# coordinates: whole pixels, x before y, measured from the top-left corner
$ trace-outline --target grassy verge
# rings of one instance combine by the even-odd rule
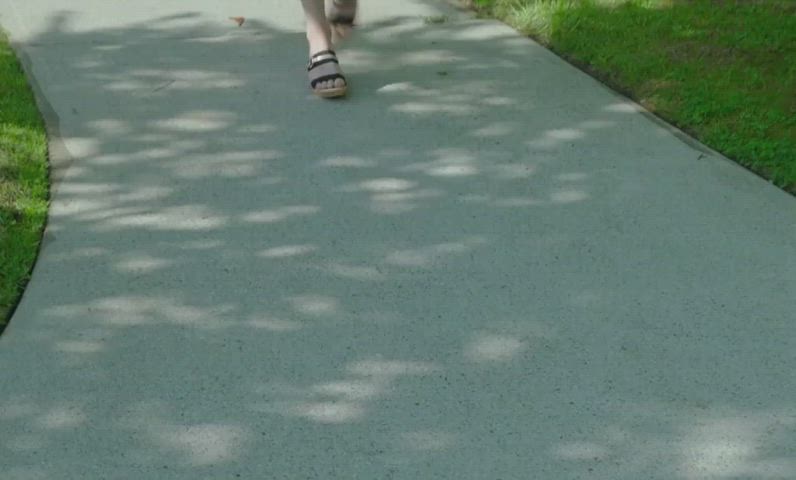
[[[46,216],[48,191],[47,144],[45,131],[31,91],[21,68],[5,37],[0,32],[0,331],[5,326],[26,284],[36,257]]]
[[[796,3],[792,0],[473,0],[474,5],[483,13],[500,19],[540,41],[551,49],[712,147],[792,193],[796,193]]]

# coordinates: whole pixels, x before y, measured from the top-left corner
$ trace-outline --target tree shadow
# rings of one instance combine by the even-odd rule
[[[452,15],[450,22],[432,25],[417,14],[365,25],[340,55],[352,80],[352,98],[340,103],[312,99],[304,82],[303,35],[251,18],[240,29],[196,13],[132,21],[126,27],[73,29],[69,15],[54,13],[49,27],[23,46],[59,121],[65,150],[71,155],[56,183],[46,243],[28,292],[0,345],[0,411],[3,471],[12,479],[99,478],[110,470],[144,478],[607,478],[784,478],[796,467],[792,389],[787,380],[793,365],[791,274],[775,226],[755,218],[736,229],[759,232],[760,250],[726,263],[738,246],[726,239],[729,217],[701,199],[733,188],[741,199],[757,185],[731,170],[693,166],[694,151],[642,118],[631,103],[595,88],[592,81],[508,30]],[[752,269],[728,287],[717,280],[753,263],[766,269]],[[720,175],[715,185],[693,186],[690,176]],[[750,305],[765,293],[771,304]],[[671,199],[672,184],[687,194]]]

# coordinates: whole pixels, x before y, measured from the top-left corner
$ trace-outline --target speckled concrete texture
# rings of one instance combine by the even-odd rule
[[[55,175],[50,222],[33,280],[0,345],[0,476],[3,480],[172,479],[386,480],[643,479],[788,479],[796,470],[796,200],[663,125],[529,40],[496,23],[481,21],[440,2],[365,0],[362,26],[340,53],[353,87],[350,99],[334,103],[314,98],[307,88],[300,2],[243,0],[175,2],[2,0],[0,17],[32,73],[52,135]],[[241,28],[227,17],[247,17]]]

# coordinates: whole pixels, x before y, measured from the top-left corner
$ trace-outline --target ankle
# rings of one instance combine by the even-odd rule
[[[308,32],[307,36],[309,51],[310,56],[318,52],[332,49],[332,44],[330,36],[324,32],[310,33]]]

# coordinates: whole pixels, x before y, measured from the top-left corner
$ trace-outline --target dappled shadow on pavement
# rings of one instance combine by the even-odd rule
[[[727,182],[697,187],[696,153],[644,119],[630,104],[595,87],[545,52],[508,32],[462,19],[436,25],[413,16],[364,26],[341,56],[352,79],[352,98],[340,103],[311,99],[304,83],[302,35],[251,19],[240,29],[197,14],[153,19],[118,29],[68,30],[69,14],[55,14],[50,28],[25,48],[63,82],[41,84],[60,120],[61,135],[72,160],[61,165],[43,255],[28,293],[0,344],[4,372],[0,378],[0,464],[11,479],[76,478],[504,478],[784,478],[796,469],[796,422],[788,376],[795,365],[790,263],[765,249],[782,252],[777,227],[750,222],[734,226],[711,205],[695,202],[706,191],[720,199]],[[752,231],[760,248],[728,262]],[[673,183],[687,195],[671,199]]]

